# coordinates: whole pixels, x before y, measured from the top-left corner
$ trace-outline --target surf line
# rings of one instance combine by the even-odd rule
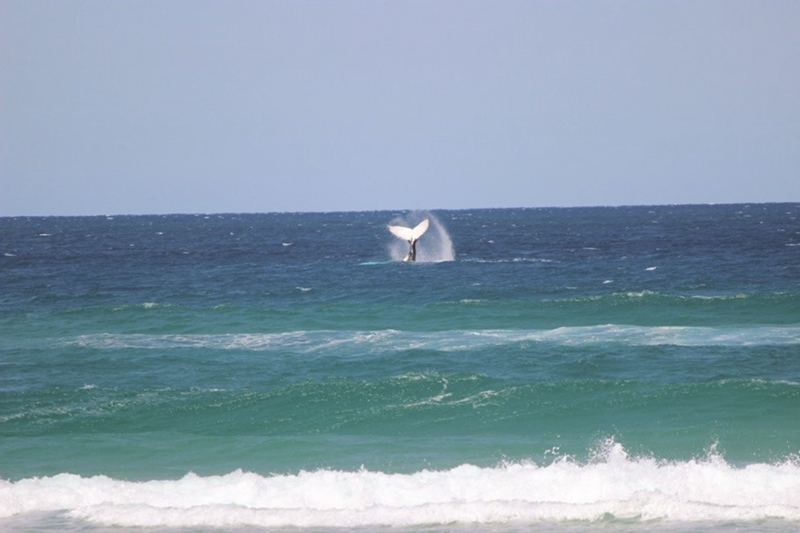
[[[416,245],[417,241],[427,230],[429,226],[429,219],[426,218],[412,229],[404,226],[395,226],[389,225],[388,228],[390,232],[399,238],[406,240],[409,244],[409,250],[403,261],[410,261],[412,262],[416,260]]]

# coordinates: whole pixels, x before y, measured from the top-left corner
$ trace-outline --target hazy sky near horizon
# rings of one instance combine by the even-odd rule
[[[268,1],[0,0],[0,216],[232,212],[328,211],[800,201],[800,2],[723,0],[631,1],[526,1],[414,0]]]

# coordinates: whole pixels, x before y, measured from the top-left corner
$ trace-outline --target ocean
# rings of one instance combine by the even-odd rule
[[[473,531],[791,531],[800,529],[800,204],[767,204],[254,214],[0,218],[0,530],[55,531]],[[431,226],[417,244],[417,262],[402,262],[409,245],[388,232],[387,225],[413,226],[428,217]]]

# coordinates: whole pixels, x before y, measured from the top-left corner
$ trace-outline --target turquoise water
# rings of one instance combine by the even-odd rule
[[[121,527],[188,530],[224,528],[401,528],[446,530],[597,529],[796,529],[800,520],[800,204],[288,214],[0,218],[0,526],[7,528],[98,530]],[[429,216],[432,228],[417,243],[417,263],[401,262],[408,246],[387,232],[387,224],[414,225]]]

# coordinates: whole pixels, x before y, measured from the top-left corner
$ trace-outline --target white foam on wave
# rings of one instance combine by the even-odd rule
[[[179,480],[123,481],[103,476],[85,477],[67,474],[9,482],[0,480],[0,518],[46,512],[58,512],[97,524],[130,527],[325,527],[412,526],[446,524],[534,524],[544,522],[608,520],[609,515],[620,520],[698,522],[779,520],[800,521],[800,465],[795,463],[753,464],[737,469],[714,452],[699,460],[672,462],[630,457],[621,445],[609,439],[594,461],[583,465],[564,457],[544,467],[530,462],[507,464],[488,469],[466,464],[444,471],[424,470],[409,474],[366,471],[305,470],[293,475],[267,475],[238,471],[226,475],[202,477],[191,473]]]
[[[348,353],[360,353],[378,351],[405,351],[411,349],[422,349],[444,351],[460,351],[523,343],[543,343],[570,346],[598,345],[611,343],[635,346],[780,346],[800,344],[800,326],[702,327],[670,326],[640,326],[607,324],[594,326],[562,327],[545,330],[452,330],[437,332],[418,332],[391,330],[363,331],[344,331],[322,330],[272,333],[188,334],[124,334],[112,333],[90,334],[63,339],[63,344],[100,349],[157,349],[190,348],[263,351],[278,349],[301,353],[314,353],[331,350],[341,350]]]

